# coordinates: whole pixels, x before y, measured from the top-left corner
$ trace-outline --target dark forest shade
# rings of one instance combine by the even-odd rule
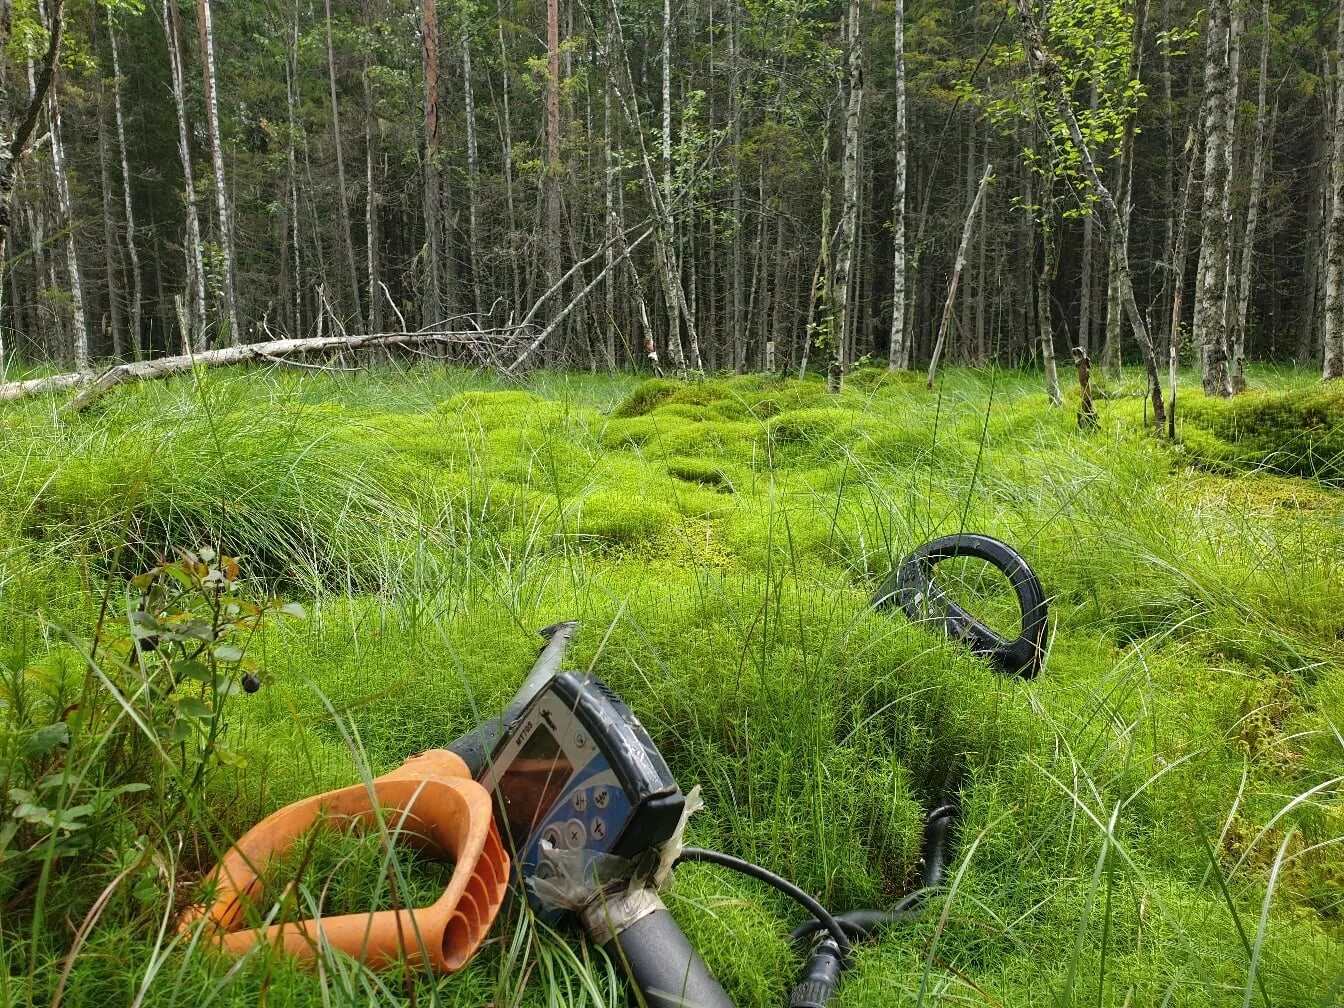
[[[969,205],[987,163],[996,165],[952,311],[945,353],[950,362],[1022,364],[1082,345],[1103,370],[1142,359],[1132,315],[1125,320],[1111,243],[1122,230],[1087,213],[1089,188],[1057,103],[1029,73],[1014,9],[906,1],[899,44],[890,2],[731,5],[722,2],[349,0],[285,4],[172,0],[134,12],[86,2],[65,6],[62,58],[34,147],[17,167],[0,312],[6,362],[76,363],[85,328],[90,358],[174,353],[232,342],[422,327],[447,320],[490,328],[517,322],[574,264],[585,260],[534,318],[539,327],[587,290],[533,362],[609,368],[648,361],[646,338],[670,369],[823,369],[889,356],[895,274],[904,276],[910,366],[928,363]],[[1207,363],[1209,391],[1236,387],[1239,358],[1321,361],[1327,333],[1340,332],[1343,213],[1335,210],[1344,175],[1334,98],[1340,7],[1303,0],[1198,4],[1185,0],[1064,0],[1033,10],[1101,176],[1126,223],[1136,309],[1165,363],[1178,284],[1183,353]],[[28,66],[16,41],[4,72],[10,119],[28,92]],[[14,15],[39,67],[47,36],[27,9]],[[903,206],[904,263],[893,253],[894,207]],[[1181,205],[1188,204],[1189,255],[1178,256]],[[909,177],[897,192],[898,149],[905,144]]]

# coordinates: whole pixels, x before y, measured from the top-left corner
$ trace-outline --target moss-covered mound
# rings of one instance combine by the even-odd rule
[[[1257,469],[1288,475],[1311,477],[1336,484],[1344,484],[1344,382],[1331,382],[1314,387],[1278,392],[1254,392],[1228,399],[1194,396],[1181,400],[1182,442],[1196,463],[1221,471]]]

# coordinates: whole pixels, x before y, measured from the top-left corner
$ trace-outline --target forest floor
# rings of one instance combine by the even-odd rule
[[[551,936],[511,911],[465,971],[441,980],[417,971],[373,975],[330,956],[316,973],[261,953],[232,968],[174,929],[173,918],[227,840],[284,802],[395,767],[409,754],[450,741],[510,696],[537,651],[536,629],[566,617],[583,621],[569,661],[604,677],[643,719],[684,789],[703,788],[690,840],[749,858],[794,880],[834,909],[891,905],[913,880],[923,811],[952,798],[962,807],[958,852],[934,912],[862,948],[835,1004],[1339,1005],[1344,976],[1344,394],[1290,369],[1253,369],[1254,396],[1230,407],[1184,393],[1180,446],[1144,433],[1138,398],[1101,399],[1099,429],[1080,434],[1072,405],[1050,410],[1035,374],[950,370],[931,394],[917,378],[861,370],[835,399],[819,383],[742,378],[678,385],[629,377],[539,374],[525,388],[439,366],[350,372],[228,371],[115,390],[85,415],[58,419],[51,399],[0,406],[0,995],[0,1005],[591,1005],[624,1003],[615,970],[574,935]],[[1050,593],[1053,640],[1043,674],[1031,684],[999,677],[957,645],[866,602],[897,557],[930,537],[963,529],[999,536],[1024,553]],[[785,937],[800,915],[772,891],[709,866],[680,867],[666,901],[740,1006],[780,1004],[801,963]],[[376,850],[354,848],[311,859],[286,904],[338,912],[385,898]],[[1015,617],[1003,585],[967,564],[949,588],[1006,629]],[[199,560],[143,577],[164,545],[197,549]],[[217,643],[198,660],[169,662],[206,635],[189,615],[212,623]],[[243,668],[264,682],[257,694],[233,693]]]

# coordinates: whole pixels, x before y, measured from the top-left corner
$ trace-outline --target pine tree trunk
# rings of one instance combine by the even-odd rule
[[[203,84],[206,108],[207,130],[210,143],[219,238],[222,263],[224,308],[229,329],[227,343],[236,346],[241,342],[242,334],[238,320],[235,275],[235,258],[231,223],[228,209],[216,87],[217,82],[211,0],[198,0],[198,17],[203,66]]]
[[[184,350],[205,351],[209,345],[205,325],[206,295],[202,244],[185,102],[185,80],[182,62],[180,25],[176,6],[167,0],[162,0],[161,7],[167,41],[178,132],[179,158],[183,168],[186,227],[186,279],[188,295],[180,318],[185,318],[187,324],[181,335]]]
[[[1323,378],[1329,380],[1344,378],[1344,0],[1340,1],[1336,48],[1340,56],[1335,75],[1335,105],[1334,132],[1330,163],[1330,180],[1331,194],[1328,230],[1325,291],[1324,357]]]
[[[337,188],[340,237],[349,284],[350,297],[356,331],[365,331],[359,288],[351,217],[344,162],[343,143],[340,110],[337,92],[334,47],[331,20],[331,0],[324,0],[324,20],[328,78],[328,91],[331,113],[335,165],[337,176]],[[208,6],[209,0],[202,0],[203,5]]]
[[[853,309],[850,290],[855,268],[859,206],[859,154],[861,135],[863,88],[862,43],[859,0],[850,0],[847,20],[849,80],[844,148],[842,154],[842,210],[836,250],[836,273],[831,299],[834,324],[831,336],[831,356],[828,369],[828,388],[833,393],[840,393],[844,374],[849,370],[848,339]]]
[[[911,356],[906,311],[907,264],[906,259],[906,205],[908,140],[904,34],[904,0],[896,0],[893,16],[894,36],[894,61],[893,66],[896,116],[894,141],[895,149],[893,212],[893,310],[889,344],[888,365],[891,371],[909,369]]]
[[[139,360],[144,354],[144,337],[142,332],[143,282],[137,242],[130,173],[121,92],[121,72],[116,27],[113,17],[109,14],[107,21],[113,72],[113,104],[122,176],[127,255],[131,271],[130,327],[131,351],[134,358]]]
[[[1227,359],[1224,326],[1226,312],[1229,223],[1221,210],[1230,170],[1230,137],[1227,130],[1230,89],[1228,54],[1230,27],[1229,0],[1210,0],[1205,69],[1205,148],[1202,208],[1202,236],[1197,274],[1193,338],[1201,350],[1203,365],[1203,386],[1206,394],[1221,396],[1227,393]]]
[[[1271,37],[1268,0],[1262,6],[1263,37],[1257,93],[1256,133],[1247,203],[1247,215],[1238,276],[1234,288],[1236,296],[1231,322],[1230,382],[1234,394],[1246,391],[1244,371],[1246,335],[1258,216],[1270,147],[1268,140],[1267,91]]]
[[[1238,256],[1234,223],[1233,200],[1234,183],[1237,175],[1237,153],[1239,149],[1238,118],[1240,87],[1240,68],[1244,27],[1244,5],[1242,0],[1232,3],[1229,37],[1228,70],[1229,93],[1226,111],[1226,127],[1228,163],[1223,193],[1221,212],[1227,231],[1227,245],[1224,264],[1225,269],[1222,334],[1228,370],[1224,394],[1230,396],[1235,390],[1235,382],[1232,374],[1235,315],[1237,304],[1237,268]]]

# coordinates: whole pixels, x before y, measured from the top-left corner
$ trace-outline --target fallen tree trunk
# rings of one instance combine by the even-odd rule
[[[79,413],[112,388],[128,382],[160,379],[202,368],[257,362],[281,362],[294,355],[328,355],[347,351],[442,344],[454,344],[480,348],[488,345],[497,351],[503,343],[513,344],[518,338],[518,332],[466,331],[403,332],[283,339],[218,349],[204,352],[118,364],[100,373],[78,372],[0,384],[0,402],[11,401],[38,394],[81,389],[64,408],[64,412]]]

